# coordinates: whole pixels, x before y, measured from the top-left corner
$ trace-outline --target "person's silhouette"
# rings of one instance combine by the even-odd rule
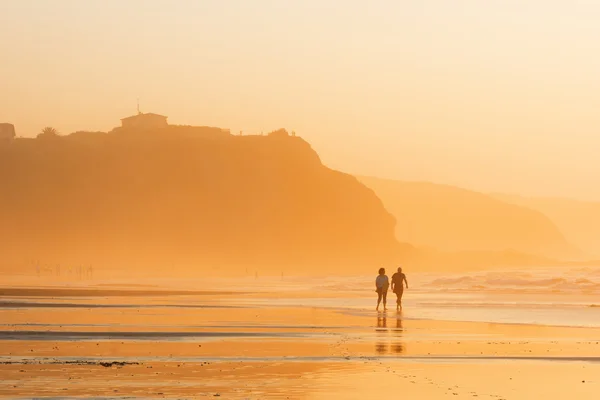
[[[391,287],[393,292],[397,295],[397,310],[400,310],[402,307],[402,299],[404,288],[403,284],[405,284],[408,290],[408,284],[406,276],[402,271],[402,267],[398,267],[397,273],[393,274],[392,279]]]
[[[376,286],[376,291],[378,295],[377,305],[376,310],[379,311],[379,305],[383,299],[384,311],[388,310],[386,306],[387,300],[387,293],[389,286],[389,279],[385,273],[385,268],[380,268],[378,272],[379,274],[377,277],[375,282]]]

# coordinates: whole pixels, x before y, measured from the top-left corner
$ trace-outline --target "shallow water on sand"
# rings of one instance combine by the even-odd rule
[[[373,311],[376,295],[373,288],[374,277],[335,277],[301,278],[290,277],[258,278],[248,276],[239,278],[187,279],[149,279],[132,281],[82,281],[54,280],[44,283],[75,289],[93,289],[101,291],[100,295],[88,296],[79,292],[75,297],[66,292],[60,296],[45,297],[41,292],[33,296],[1,296],[0,310],[17,309],[93,309],[135,309],[137,313],[157,313],[161,309],[167,314],[185,308],[223,308],[255,306],[307,307],[330,308],[356,314],[370,315]],[[515,270],[476,272],[468,274],[409,274],[410,289],[405,291],[403,302],[404,319],[425,319],[588,327],[600,327],[600,268],[536,269],[526,272]],[[219,295],[210,296],[182,295],[176,291],[196,291],[209,290],[216,287],[239,292],[252,292],[242,296]],[[391,291],[388,295],[389,309],[395,309],[395,296]],[[143,297],[131,297],[127,291],[147,291]],[[45,282],[43,280],[29,279],[28,285]],[[161,295],[157,290],[171,290],[168,296]]]
[[[600,395],[600,327],[600,308],[593,307],[600,275],[596,269],[584,270],[541,270],[523,274],[517,271],[475,273],[470,275],[410,274],[402,312],[395,312],[395,294],[389,293],[389,311],[375,312],[374,277],[274,278],[136,280],[134,285],[126,281],[81,281],[57,280],[34,286],[31,279],[13,278],[11,290],[5,290],[0,300],[0,398],[164,398],[191,398],[220,395],[224,398],[365,399],[376,393],[421,398],[489,399],[572,398],[595,399]],[[37,286],[35,292],[23,287]]]

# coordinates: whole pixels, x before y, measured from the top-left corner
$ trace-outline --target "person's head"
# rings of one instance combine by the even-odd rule
[[[379,275],[384,275],[385,273],[385,268],[380,268],[378,272],[379,272]]]
[[[398,267],[397,269],[398,273],[402,273],[402,267]]]

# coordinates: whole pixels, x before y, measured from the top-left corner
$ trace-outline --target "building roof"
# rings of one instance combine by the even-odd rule
[[[154,116],[164,118],[166,119],[167,117],[165,116],[153,113],[140,113],[138,114],[133,116],[122,118],[121,121],[126,120],[143,117],[146,116]]]

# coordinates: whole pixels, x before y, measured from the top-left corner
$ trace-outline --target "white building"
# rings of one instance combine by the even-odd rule
[[[150,113],[139,113],[136,115],[132,116],[121,119],[123,129],[124,128],[135,128],[150,129],[163,128],[168,126],[167,117],[158,114]]]
[[[7,123],[0,123],[0,140],[10,140],[14,139],[16,135],[14,125]]]

